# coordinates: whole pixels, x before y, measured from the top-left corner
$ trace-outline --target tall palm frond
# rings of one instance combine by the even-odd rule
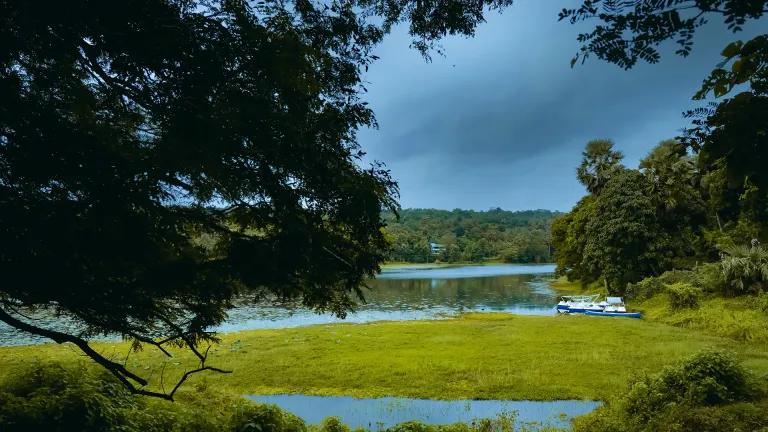
[[[768,250],[757,244],[750,246],[741,245],[725,248],[723,249],[724,255],[721,261],[721,266],[725,279],[732,286],[742,292],[747,291],[760,291],[768,285]]]

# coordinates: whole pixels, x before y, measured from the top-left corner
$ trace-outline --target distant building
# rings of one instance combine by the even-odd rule
[[[432,254],[439,254],[445,251],[445,246],[441,244],[430,242],[429,245],[430,245],[430,249]]]

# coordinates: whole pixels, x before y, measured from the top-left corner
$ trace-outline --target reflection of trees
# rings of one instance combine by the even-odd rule
[[[368,302],[365,309],[377,309],[397,305],[407,305],[415,307],[434,305],[439,306],[471,308],[482,306],[494,308],[503,308],[525,304],[539,306],[551,306],[553,296],[545,292],[534,290],[530,283],[541,277],[529,275],[508,275],[491,277],[446,279],[379,279],[370,281],[371,290],[366,295]]]

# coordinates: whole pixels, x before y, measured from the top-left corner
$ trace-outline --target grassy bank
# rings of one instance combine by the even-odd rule
[[[577,316],[533,317],[502,314],[470,314],[461,318],[441,321],[421,321],[328,325],[291,329],[250,331],[223,335],[222,343],[211,349],[211,363],[235,371],[229,375],[211,374],[193,376],[188,386],[213,386],[237,393],[301,393],[323,395],[379,396],[392,395],[428,398],[523,399],[605,399],[626,388],[626,381],[645,372],[656,372],[666,365],[703,348],[724,348],[733,350],[748,367],[760,373],[768,372],[768,352],[759,345],[739,343],[727,338],[708,336],[698,332],[640,320],[600,318]],[[83,357],[70,346],[46,345],[0,348],[0,377],[36,360],[79,361]],[[160,371],[165,368],[165,385],[194,364],[189,356],[168,359],[148,348],[142,352],[129,354],[126,364],[152,378],[152,386],[158,387]],[[98,349],[121,361],[126,357],[128,345],[119,344],[98,344]]]
[[[674,309],[670,306],[670,302],[667,294],[659,294],[647,300],[632,304],[633,307],[643,312],[647,320],[729,338],[742,342],[747,342],[753,345],[760,345],[768,351],[768,313],[755,308],[752,297],[725,298],[717,296],[711,296],[700,299],[698,306],[694,308]]]

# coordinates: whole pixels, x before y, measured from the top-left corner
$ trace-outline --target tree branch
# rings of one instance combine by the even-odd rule
[[[50,339],[59,344],[69,342],[78,347],[82,352],[111,373],[127,388],[134,394],[156,397],[167,400],[172,401],[175,393],[186,380],[193,374],[208,370],[223,373],[231,373],[233,372],[205,365],[210,345],[206,349],[204,354],[198,351],[183,334],[165,339],[158,342],[145,337],[132,334],[139,341],[149,343],[161,349],[167,356],[171,354],[161,347],[162,344],[180,337],[200,360],[200,367],[184,373],[171,392],[167,394],[143,389],[136,386],[131,380],[143,387],[149,384],[147,380],[131,372],[123,365],[106,358],[91,347],[86,340],[70,334],[38,327],[15,318],[0,307],[0,321],[20,330]]]

